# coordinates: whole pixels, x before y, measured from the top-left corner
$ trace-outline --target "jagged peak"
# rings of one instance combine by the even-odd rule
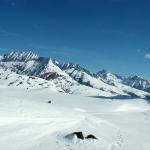
[[[32,51],[26,51],[28,52],[22,51],[23,52],[18,51],[14,51],[8,54],[4,54],[3,59],[3,61],[24,61],[35,60],[39,58],[38,54],[37,54]]]
[[[65,63],[61,64],[61,67],[64,69],[77,68],[79,67],[79,64],[77,64],[70,62],[72,63]]]
[[[130,76],[127,78],[139,80],[144,80],[144,78],[140,76],[136,75],[131,75],[133,76]]]
[[[144,82],[148,83],[149,84],[150,84],[150,80],[147,80],[140,76],[136,75],[131,75],[133,76],[128,76],[125,81],[130,81],[139,82],[141,84]]]
[[[96,73],[97,75],[102,74],[112,74],[112,72],[108,70],[102,69],[104,70],[99,71]]]
[[[115,74],[108,70],[104,70],[104,69],[96,73],[97,78],[98,77],[101,77],[105,79],[107,78],[111,79],[112,78],[121,78],[119,75]]]
[[[96,77],[98,78],[102,78],[106,83],[111,84],[111,85],[116,83],[119,82],[119,83],[122,82],[123,78],[124,80],[124,77],[117,74],[112,73],[111,71],[105,70],[104,69],[102,70],[98,72],[97,71]]]
[[[95,74],[98,76],[113,76],[117,78],[122,79],[125,77],[123,76],[122,76],[112,72],[113,71],[103,69],[103,70],[100,71]]]
[[[60,65],[60,68],[63,70],[72,69],[73,68],[79,71],[83,71],[92,76],[93,76],[93,73],[83,67],[82,67],[78,64],[74,63],[70,62],[72,63],[64,63]]]

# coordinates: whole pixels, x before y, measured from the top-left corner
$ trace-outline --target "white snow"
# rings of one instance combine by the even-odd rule
[[[53,92],[49,89],[39,89],[29,90],[4,87],[0,86],[0,150],[134,150],[150,150],[150,145],[149,141],[150,137],[150,107],[149,103],[142,99],[124,100],[117,100],[93,98],[76,95],[62,94]],[[92,134],[96,136],[99,140],[80,140],[75,137],[69,139],[65,136],[77,131],[82,131],[84,135]],[[47,102],[51,100],[51,105]]]
[[[118,81],[118,76],[114,75],[108,72],[106,80],[110,81],[115,85],[112,85],[99,76],[97,77],[92,73],[76,64],[71,64],[73,63],[68,64],[58,65],[58,62],[52,60],[48,58],[40,57],[35,53],[31,51],[28,52],[13,52],[9,54],[4,55],[2,61],[0,58],[0,84],[15,87],[31,89],[48,88],[52,90],[68,93],[75,94],[80,94],[88,96],[94,96],[113,97],[117,96],[136,97],[145,98],[150,96],[150,93],[135,89],[130,86],[124,85],[119,79]],[[29,77],[34,75],[34,79]]]
[[[107,73],[107,79],[105,80],[99,76],[100,77],[96,78],[93,76],[92,76],[84,71],[83,70],[79,70],[75,68],[66,68],[68,69],[64,69],[64,71],[77,81],[82,80],[83,83],[89,83],[92,87],[94,89],[98,89],[102,93],[104,93],[99,95],[103,95],[105,96],[120,95],[128,95],[128,93],[132,93],[144,99],[145,95],[149,95],[150,94],[144,91],[139,90],[126,85],[122,84],[120,79],[119,79],[114,75],[110,73]],[[106,82],[108,81],[112,81],[110,82],[114,83],[114,86],[111,85]],[[103,94],[106,93],[108,94]],[[95,95],[97,95],[96,93]]]
[[[72,80],[67,74],[66,76],[67,80],[62,79],[60,78],[48,81],[44,79],[32,76],[20,75],[15,73],[8,69],[0,68],[0,85],[7,86],[14,88],[32,89],[38,89],[45,88],[49,88],[50,90],[62,92],[67,92],[73,94],[79,94],[89,96],[114,96],[113,94],[105,91],[103,91],[79,84],[75,82],[77,81],[68,82]]]

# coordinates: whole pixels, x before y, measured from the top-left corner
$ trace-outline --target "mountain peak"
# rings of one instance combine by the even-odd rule
[[[19,62],[24,61],[35,60],[39,58],[38,54],[35,53],[31,51],[26,52],[22,51],[24,52],[14,51],[8,54],[4,54],[3,59],[3,61],[21,61]]]
[[[34,76],[48,80],[54,80],[54,82],[63,86],[63,90],[68,84],[70,86],[75,84],[77,85],[78,84],[90,87],[90,88],[99,89],[102,91],[110,91],[114,93],[118,93],[121,84],[122,87],[126,85],[131,87],[134,88],[148,92],[150,92],[150,82],[138,76],[134,76],[126,77],[115,74],[110,71],[106,70],[102,70],[95,74],[83,67],[78,64],[74,63],[64,63],[62,64],[52,59],[43,57],[39,57],[37,54],[32,51],[26,52],[19,52],[15,51],[0,57],[0,68],[9,69],[13,72],[14,72],[21,75]],[[125,92],[121,89],[123,93]]]
[[[106,74],[104,75],[111,74],[112,74],[112,72],[108,70],[103,69],[103,70],[100,71],[96,74],[104,74],[102,75]]]
[[[141,76],[135,75],[131,76],[129,76],[130,79],[137,80],[144,80]]]
[[[120,83],[122,81],[123,77],[113,73],[111,71],[105,70],[104,69],[100,71],[96,74],[96,77],[100,78],[98,77],[102,78],[105,83],[112,85],[114,85],[119,82]]]
[[[61,65],[62,69],[66,69],[75,68],[80,68],[79,64],[71,63],[64,63]]]
[[[78,64],[74,63],[64,63],[60,65],[60,68],[63,70],[73,69],[78,71],[82,71],[85,72],[90,75],[93,76],[93,73],[86,69],[82,67]]]

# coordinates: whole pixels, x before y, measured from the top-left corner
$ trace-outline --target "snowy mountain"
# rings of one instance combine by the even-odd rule
[[[91,73],[91,72],[84,68],[79,65],[71,63],[67,63],[69,64],[64,64],[60,65],[60,68],[68,74],[75,80],[80,84],[84,84],[83,85],[91,87],[97,89],[108,92],[109,93],[115,94],[117,95],[121,94],[119,95],[126,95],[126,93],[122,91],[122,90],[110,85],[105,83],[104,81],[103,83],[103,80],[99,78],[100,79],[95,78],[95,75]]]
[[[100,96],[113,96],[112,94],[104,91],[99,90],[89,87],[82,85],[79,84],[74,81],[74,83],[70,84],[70,82],[68,83],[64,80],[52,79],[54,80],[47,80],[33,76],[21,75],[11,71],[12,70],[0,68],[0,86],[14,88],[19,88],[32,90],[33,89],[44,89],[46,88],[50,90],[51,91],[66,93],[73,94],[71,93],[77,94],[91,96],[99,95]]]
[[[101,71],[96,74],[91,73],[90,71],[84,68],[77,64],[69,63],[67,64],[61,64],[60,67],[63,70],[68,74],[75,80],[79,83],[87,86],[111,93],[117,95],[132,95],[132,97],[141,97],[144,93],[141,96],[141,91],[138,90],[122,83],[122,81],[123,77],[120,76],[104,70]]]
[[[77,64],[70,63],[66,64],[61,64],[55,60],[51,60],[51,59],[38,56],[35,52],[13,52],[9,54],[5,54],[0,60],[0,82],[9,86],[24,87],[28,89],[33,88],[47,88],[52,89],[56,91],[68,93],[73,93],[86,95],[91,96],[95,96],[114,97],[118,96],[133,97],[139,97],[144,98],[150,95],[150,94],[141,90],[136,89],[126,85],[123,82],[123,78],[119,76],[104,72],[100,72],[96,74],[92,73],[86,69]]]
[[[3,57],[3,61],[16,61],[17,63],[17,61],[21,62],[26,61],[24,62],[32,60],[37,60],[39,57],[37,54],[31,51],[28,52],[18,52],[20,53],[16,52],[12,52],[9,54],[5,54]]]
[[[123,78],[123,77],[120,76],[116,74],[110,73],[112,72],[105,70],[101,70],[103,71],[98,71],[100,72],[96,73],[96,77],[98,78],[102,78],[103,80],[104,81],[109,84],[114,85],[116,84],[114,83],[119,83],[117,82],[121,83]]]
[[[24,56],[24,52],[18,53],[15,52],[14,54],[18,56],[19,60],[15,58],[15,60],[11,52],[11,58],[8,54],[0,63],[0,84],[2,85],[6,85],[12,87],[19,87],[27,89],[49,88],[51,91],[51,89],[55,91],[67,93],[84,94],[84,95],[93,96],[97,95],[106,96],[112,96],[112,94],[104,91],[99,90],[79,84],[63,71],[56,65],[56,60],[55,62],[50,59],[39,57],[32,59],[34,57],[28,57],[28,60],[24,61],[25,60]],[[29,56],[28,52],[25,56]],[[35,53],[34,56],[36,56]],[[8,58],[10,59],[5,59]]]
[[[99,77],[103,79],[106,83],[113,85],[118,85],[116,84],[121,83],[134,88],[148,92],[150,92],[150,81],[147,80],[142,78],[143,77],[137,76],[130,76],[128,77],[122,76],[115,74],[111,73],[110,71],[102,70],[103,71],[99,71],[96,75],[99,79]]]
[[[150,92],[150,81],[146,80],[139,76],[129,76],[131,77],[124,78],[123,83],[130,86],[135,88],[141,90],[145,91]]]
[[[46,88],[50,88],[54,90],[55,91],[62,91],[62,89],[55,86],[57,85],[52,82],[50,82],[41,78],[39,78],[32,76],[20,75],[7,69],[8,70],[5,70],[1,68],[0,71],[0,85],[2,85],[6,87],[8,86],[12,88],[16,88],[31,89]]]
[[[72,77],[72,78],[81,84],[85,84],[83,85],[94,87],[94,84],[89,81],[93,81],[91,80],[94,79],[94,75],[89,71],[77,64],[71,63],[67,63],[69,64],[60,64],[60,65],[59,67]]]
[[[55,65],[51,59],[40,57],[36,54],[32,52],[12,52],[12,53],[5,55],[4,56],[0,63],[0,67],[3,68],[8,69],[17,74],[22,75],[33,76],[44,79],[50,81],[50,80],[57,83],[57,84],[61,84],[61,86],[66,87],[71,86],[69,85],[75,84],[75,81],[74,81],[65,73],[57,66]]]

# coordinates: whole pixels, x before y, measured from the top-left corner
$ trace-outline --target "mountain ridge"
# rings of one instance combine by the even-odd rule
[[[150,95],[146,92],[149,92],[150,82],[137,76],[136,77],[138,78],[119,76],[121,75],[114,74],[109,71],[103,70],[96,73],[93,73],[87,69],[83,67],[78,64],[72,63],[59,63],[58,61],[50,59],[50,58],[41,57],[37,54],[31,51],[27,52],[12,52],[9,54],[5,54],[1,57],[0,62],[0,68],[11,70],[13,72],[20,75],[33,76],[44,79],[47,81],[53,82],[56,85],[69,92],[80,92],[80,87],[85,92],[83,93],[88,93],[94,90],[94,93],[97,93],[96,96],[100,95],[105,96],[110,95],[114,96],[119,95],[135,95],[143,97],[141,96]],[[136,81],[136,84],[132,84],[135,83]],[[77,91],[72,90],[73,89]]]

